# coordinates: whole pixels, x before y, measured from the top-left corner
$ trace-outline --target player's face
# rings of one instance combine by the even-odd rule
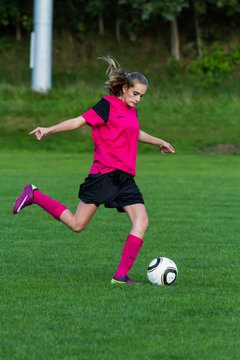
[[[141,100],[141,99],[145,94],[147,90],[147,86],[143,84],[139,83],[137,83],[132,87],[128,88],[127,85],[124,85],[122,89],[123,93],[121,97],[120,97],[124,103],[130,107],[136,107],[137,105]]]

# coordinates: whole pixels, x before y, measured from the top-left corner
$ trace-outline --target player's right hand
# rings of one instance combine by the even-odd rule
[[[41,140],[43,137],[47,136],[49,131],[48,132],[48,128],[38,127],[37,128],[33,130],[30,133],[29,131],[29,135],[33,135],[34,134],[36,136],[37,140]]]

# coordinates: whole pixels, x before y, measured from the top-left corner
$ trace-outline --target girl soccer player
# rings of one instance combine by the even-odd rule
[[[25,207],[34,204],[38,205],[55,218],[63,223],[75,232],[80,232],[86,228],[100,204],[104,204],[106,208],[115,208],[120,212],[125,212],[128,216],[132,226],[125,243],[119,264],[111,281],[112,284],[126,284],[133,285],[137,284],[127,275],[132,267],[143,243],[143,237],[148,225],[148,218],[142,195],[134,179],[136,172],[136,162],[138,142],[142,142],[158,146],[162,154],[174,153],[174,148],[168,143],[156,137],[150,135],[140,129],[137,114],[136,107],[146,93],[148,86],[148,81],[141,73],[135,72],[126,73],[115,60],[109,57],[103,58],[108,64],[107,73],[108,77],[107,86],[109,95],[104,97],[94,106],[78,117],[64,121],[50,127],[38,127],[30,132],[39,140],[46,136],[59,132],[74,130],[87,125],[91,127],[94,146],[94,159],[88,175],[83,184],[80,185],[79,194],[80,202],[74,214],[64,205],[42,193],[38,188],[31,184],[26,185],[22,194],[16,199],[12,213],[17,214]]]

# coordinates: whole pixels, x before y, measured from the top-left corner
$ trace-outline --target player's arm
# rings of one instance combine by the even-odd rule
[[[147,143],[153,145],[158,146],[162,154],[164,155],[169,152],[171,153],[175,153],[175,151],[171,144],[159,138],[152,136],[149,134],[141,130],[139,132],[139,136],[138,138],[139,142]]]
[[[82,126],[86,125],[86,121],[85,120],[82,116],[78,116],[78,117],[72,119],[66,120],[50,127],[38,127],[30,132],[29,134],[32,135],[34,134],[36,136],[37,140],[41,140],[44,137],[55,133],[68,131],[75,130],[82,127]]]

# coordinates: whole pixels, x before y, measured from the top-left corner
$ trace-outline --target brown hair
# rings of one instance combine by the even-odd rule
[[[118,62],[113,58],[109,56],[106,57],[100,57],[99,59],[105,60],[108,64],[108,67],[106,73],[108,75],[108,79],[105,83],[106,86],[110,95],[119,96],[123,95],[122,94],[122,88],[125,84],[129,87],[127,88],[134,87],[135,83],[140,83],[145,85],[148,86],[148,82],[144,75],[138,72],[131,72],[129,73],[125,72]]]

